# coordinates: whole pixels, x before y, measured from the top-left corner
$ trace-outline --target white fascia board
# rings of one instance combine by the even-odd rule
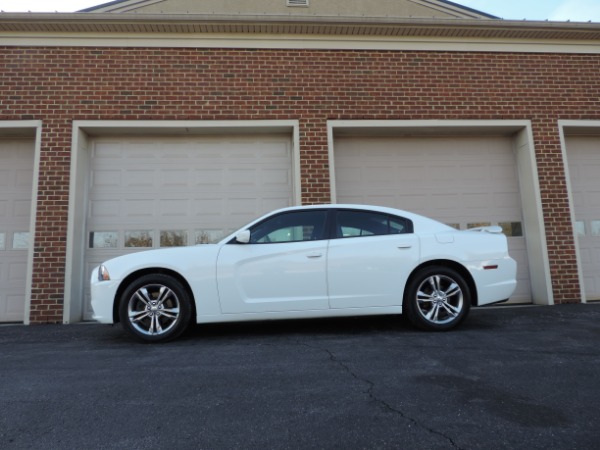
[[[558,121],[560,132],[566,136],[579,134],[584,131],[591,132],[595,135],[595,134],[600,133],[600,120],[560,120]]]
[[[299,128],[299,120],[293,120],[180,120],[78,120],[74,120],[73,125],[74,129],[82,130],[91,136],[100,135],[138,134],[142,131],[144,134],[173,135],[216,134],[243,133],[250,133],[257,132],[261,133],[290,132]]]
[[[52,33],[15,33],[0,33],[0,45],[10,46],[57,47],[139,47],[162,48],[166,47],[181,48],[230,48],[344,50],[449,51],[460,51],[528,53],[600,54],[600,42],[579,40],[537,40],[462,38],[392,37],[388,38],[361,36],[333,36],[274,34],[235,35],[231,34],[132,34]]]
[[[353,130],[395,129],[402,130],[420,132],[429,129],[434,130],[434,135],[443,135],[444,130],[455,130],[459,129],[467,131],[474,128],[480,132],[487,130],[493,131],[496,134],[507,132],[515,132],[530,125],[530,121],[526,120],[437,120],[332,120],[328,121],[328,131],[331,135],[335,130],[342,130],[346,129]]]

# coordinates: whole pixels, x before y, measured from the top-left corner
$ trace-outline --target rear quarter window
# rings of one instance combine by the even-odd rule
[[[336,213],[336,230],[334,236],[336,238],[344,238],[374,236],[396,234],[401,234],[412,233],[412,222],[407,219],[382,213],[366,211],[359,211],[341,210]]]

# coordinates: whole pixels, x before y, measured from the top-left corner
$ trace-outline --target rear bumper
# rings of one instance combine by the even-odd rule
[[[515,291],[517,284],[516,277],[517,265],[516,261],[509,257],[498,260],[484,261],[471,267],[471,272],[477,288],[478,306],[507,301]]]

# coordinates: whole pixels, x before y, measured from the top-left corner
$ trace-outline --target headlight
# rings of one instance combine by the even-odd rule
[[[104,265],[100,265],[99,269],[98,270],[98,280],[101,281],[106,281],[110,280],[110,276],[107,269]]]

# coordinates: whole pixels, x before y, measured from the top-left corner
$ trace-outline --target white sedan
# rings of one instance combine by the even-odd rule
[[[95,319],[102,323],[121,322],[125,329],[142,341],[164,341],[176,338],[194,321],[200,323],[277,319],[330,317],[405,313],[414,326],[429,330],[449,330],[465,319],[471,306],[485,305],[507,300],[516,288],[516,263],[508,254],[507,241],[500,227],[487,227],[461,231],[422,216],[391,208],[357,205],[321,205],[287,208],[267,214],[215,244],[144,251],[112,259],[94,269],[91,279],[92,305]]]

